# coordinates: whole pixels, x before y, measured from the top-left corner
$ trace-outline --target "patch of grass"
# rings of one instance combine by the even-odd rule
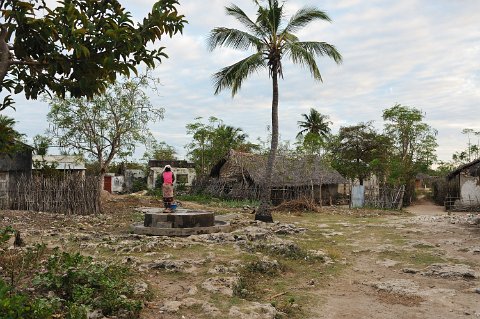
[[[388,251],[379,253],[379,257],[386,259],[390,259],[398,261],[404,264],[412,264],[418,266],[428,266],[432,264],[445,262],[447,260],[430,251],[421,250],[413,251],[397,250],[395,251]]]
[[[175,197],[180,201],[189,201],[194,202],[205,205],[209,205],[213,207],[228,208],[241,208],[247,206],[255,207],[259,205],[259,201],[245,200],[222,199],[203,194],[197,194],[195,195],[182,195]]]
[[[239,279],[233,290],[235,296],[243,299],[250,300],[258,299],[262,295],[260,287],[261,287],[260,283],[267,281],[279,275],[284,269],[283,265],[276,261],[261,260],[257,259],[248,263],[240,270]]]

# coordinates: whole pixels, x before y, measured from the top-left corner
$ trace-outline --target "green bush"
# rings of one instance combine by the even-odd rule
[[[0,319],[36,319],[51,318],[53,314],[58,307],[58,302],[55,300],[49,300],[41,298],[32,298],[26,295],[14,292],[4,281],[0,279]]]
[[[58,297],[67,301],[67,318],[84,318],[83,314],[89,309],[98,309],[102,311],[103,315],[115,315],[121,312],[127,312],[130,318],[136,317],[141,309],[142,305],[141,296],[135,296],[132,282],[128,282],[129,272],[127,268],[108,264],[95,262],[91,257],[83,256],[77,253],[73,254],[55,252],[46,262],[44,266],[45,270],[34,278],[33,284],[41,291],[53,291]]]
[[[147,179],[145,178],[135,178],[133,179],[132,188],[132,192],[138,192],[140,191],[147,190]]]

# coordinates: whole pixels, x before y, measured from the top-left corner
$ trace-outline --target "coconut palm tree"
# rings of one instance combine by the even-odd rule
[[[226,6],[226,14],[234,17],[245,27],[247,31],[223,27],[214,28],[209,35],[208,42],[210,50],[221,46],[244,50],[253,49],[254,53],[244,59],[222,69],[214,75],[215,95],[227,88],[231,89],[232,97],[238,92],[243,82],[249,75],[262,69],[268,69],[269,75],[272,80],[272,135],[270,152],[267,161],[263,189],[259,208],[256,213],[255,219],[269,222],[273,221],[271,214],[268,210],[271,191],[271,179],[278,142],[278,77],[283,78],[282,58],[289,58],[293,63],[306,66],[315,80],[323,81],[315,58],[319,56],[327,56],[331,58],[337,63],[341,63],[342,57],[335,47],[325,42],[317,42],[313,41],[305,42],[300,41],[294,33],[311,22],[317,20],[331,21],[326,13],[313,7],[305,7],[296,12],[288,21],[284,20],[283,5],[279,5],[278,0],[268,0],[267,4],[263,6],[256,0],[257,12],[255,20],[250,19],[241,8],[235,5]]]
[[[332,124],[329,120],[328,116],[322,114],[313,108],[311,108],[309,114],[302,114],[303,120],[296,122],[301,130],[297,135],[297,137],[300,137],[307,133],[313,134],[319,136],[323,138],[327,138],[330,133],[330,129],[329,125]]]
[[[15,120],[4,115],[0,115],[0,153],[11,153],[15,151],[16,147],[15,142],[23,136],[14,129]]]

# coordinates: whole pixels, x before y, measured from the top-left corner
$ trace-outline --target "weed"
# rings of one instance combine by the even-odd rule
[[[46,292],[50,291],[60,298],[66,301],[67,315],[68,318],[84,318],[83,315],[87,309],[100,309],[104,315],[111,315],[126,311],[132,317],[137,316],[142,307],[142,303],[138,296],[134,296],[133,284],[128,281],[129,273],[127,268],[96,262],[90,257],[86,257],[78,254],[61,253],[57,251],[43,264],[44,270],[33,279],[33,283],[39,292]]]
[[[51,300],[40,298],[31,298],[24,294],[14,292],[11,287],[7,285],[4,281],[0,279],[0,318],[3,319],[36,319],[51,318],[53,313],[57,310],[59,303],[56,299]]]

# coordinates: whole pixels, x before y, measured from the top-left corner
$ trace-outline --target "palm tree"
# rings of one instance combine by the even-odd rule
[[[16,146],[15,142],[23,136],[14,129],[15,120],[4,115],[0,115],[0,153],[4,153],[8,154],[12,153],[16,151]]]
[[[300,115],[304,118],[304,121],[298,121],[297,123],[302,130],[297,134],[297,138],[303,136],[303,134],[308,133],[319,136],[323,138],[327,138],[330,133],[330,129],[329,125],[333,123],[327,120],[330,118],[326,115],[323,115],[312,107],[309,114],[304,114]]]
[[[337,63],[341,63],[342,57],[335,47],[325,42],[301,42],[293,33],[315,20],[331,21],[326,13],[312,7],[305,7],[296,12],[287,22],[283,20],[283,4],[279,5],[278,0],[268,0],[268,4],[264,6],[255,1],[258,8],[255,20],[250,19],[239,6],[233,5],[226,7],[226,14],[235,17],[248,31],[243,31],[231,28],[217,27],[212,30],[208,39],[208,43],[211,50],[221,46],[244,50],[253,49],[254,53],[246,58],[222,69],[214,75],[215,95],[224,89],[230,88],[233,96],[237,93],[245,79],[253,73],[262,69],[268,69],[272,82],[272,135],[270,152],[267,161],[263,189],[259,208],[254,219],[263,221],[272,222],[272,217],[268,209],[271,192],[271,179],[278,142],[278,78],[283,77],[282,64],[282,58],[287,57],[294,63],[307,67],[315,80],[323,81],[315,59],[318,56],[327,56],[331,58]]]

